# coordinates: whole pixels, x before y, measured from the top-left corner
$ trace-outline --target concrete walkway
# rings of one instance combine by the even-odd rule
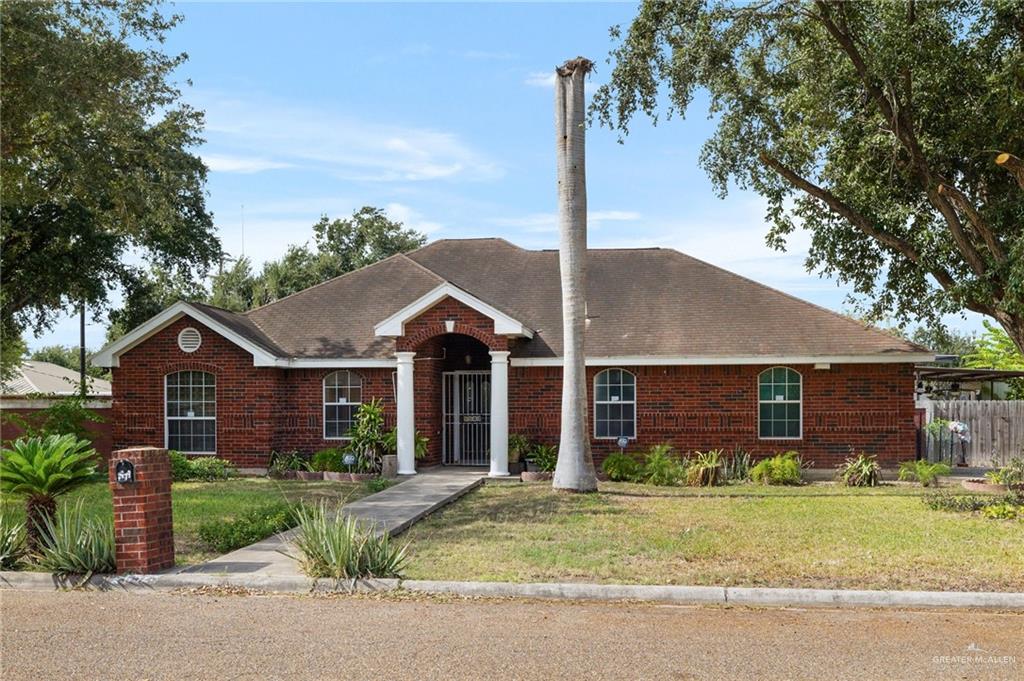
[[[425,516],[457,499],[482,483],[487,471],[480,468],[437,468],[426,470],[415,476],[405,477],[401,483],[342,507],[342,515],[353,516],[393,535],[400,533]],[[183,569],[182,573],[243,574],[259,577],[282,577],[301,576],[298,563],[283,552],[293,555],[298,554],[291,542],[298,530],[292,529],[204,563]]]

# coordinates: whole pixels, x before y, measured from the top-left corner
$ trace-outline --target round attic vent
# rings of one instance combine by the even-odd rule
[[[201,335],[199,331],[192,327],[187,327],[180,332],[178,336],[178,343],[179,347],[183,352],[190,353],[194,352],[199,349],[201,342]]]

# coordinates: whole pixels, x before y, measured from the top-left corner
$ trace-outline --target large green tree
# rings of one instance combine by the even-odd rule
[[[850,285],[872,318],[923,319],[936,324],[941,314],[969,309],[996,319],[1019,348],[1024,348],[1024,168],[1018,156],[1024,155],[1024,6],[1020,0],[938,2],[767,0],[752,2],[681,0],[644,2],[628,30],[612,29],[611,81],[597,90],[593,110],[598,120],[626,134],[635,114],[685,113],[699,89],[707,90],[717,129],[703,147],[700,161],[723,197],[731,184],[758,192],[768,200],[769,244],[783,249],[787,236],[801,225],[812,233],[807,268]]]
[[[175,272],[169,271],[159,266],[154,266],[147,271],[139,271],[134,273],[132,278],[124,288],[124,299],[121,306],[110,311],[109,316],[110,323],[107,330],[107,342],[115,340],[179,300],[194,301],[206,301],[209,295],[203,283],[179,271]]]
[[[88,2],[7,2],[0,4],[3,44],[0,61],[3,114],[0,124],[0,180],[3,186],[2,239],[3,294],[0,298],[0,320],[7,340],[27,329],[37,333],[51,326],[61,312],[74,309],[85,300],[94,311],[103,307],[112,288],[137,286],[141,269],[126,262],[130,253],[176,273],[202,274],[221,252],[205,202],[206,167],[193,151],[201,141],[202,114],[183,103],[172,74],[186,56],[164,54],[159,46],[181,17],[166,14],[153,0],[95,0]]]

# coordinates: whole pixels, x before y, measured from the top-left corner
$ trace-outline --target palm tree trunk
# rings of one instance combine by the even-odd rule
[[[555,489],[582,492],[596,491],[597,483],[591,451],[587,415],[587,388],[584,343],[586,316],[586,291],[587,208],[585,174],[585,108],[584,85],[586,76],[594,65],[589,60],[579,57],[556,69],[555,99],[557,170],[560,235],[560,266],[563,308],[563,386],[559,453],[553,483]]]

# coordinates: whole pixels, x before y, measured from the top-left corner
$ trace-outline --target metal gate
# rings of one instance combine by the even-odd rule
[[[483,466],[490,465],[490,373],[486,371],[443,372],[442,402],[443,406],[443,460],[444,464]]]

